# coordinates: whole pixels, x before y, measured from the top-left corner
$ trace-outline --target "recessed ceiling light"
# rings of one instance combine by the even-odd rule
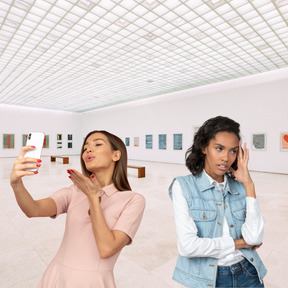
[[[48,34],[46,38],[50,40],[55,41],[59,38],[58,37],[52,34],[49,34],[49,36]]]
[[[236,17],[238,18],[235,18],[229,21],[231,25],[233,25],[234,26],[239,24],[243,22],[243,19],[240,17]]]
[[[217,8],[227,3],[226,2],[225,0],[211,0],[206,3],[213,9]]]
[[[91,9],[92,7],[92,2],[91,2],[87,0],[80,0],[78,4],[79,6],[87,10]]]
[[[257,49],[262,50],[269,48],[269,47],[266,43],[258,46],[256,46]]]
[[[175,45],[171,45],[167,47],[170,51],[173,51],[177,49],[177,46]]]
[[[99,34],[95,37],[99,40],[104,41],[106,38],[107,37],[101,34]]]
[[[102,66],[97,63],[93,63],[93,64],[90,65],[94,67],[96,68],[100,68],[98,67]]]
[[[154,34],[150,33],[149,33],[145,36],[144,37],[144,38],[150,41],[156,38],[156,36]]]
[[[119,19],[116,23],[118,25],[122,27],[124,27],[128,25],[130,23],[128,21],[122,18],[123,19]]]
[[[20,24],[16,22],[8,19],[5,21],[5,24],[11,27],[17,28],[19,25]]]
[[[288,4],[288,0],[274,0],[277,6],[280,7],[284,6],[284,5]]]
[[[153,80],[147,80],[148,83],[153,83],[155,81]]]
[[[26,11],[29,9],[30,5],[27,3],[23,1],[16,1],[14,4],[16,7]]]
[[[205,38],[207,36],[203,33],[199,33],[192,36],[198,40]]]
[[[172,22],[176,25],[179,26],[184,24],[185,22],[185,20],[181,18],[177,18],[179,19],[176,19]]]
[[[73,22],[66,19],[63,19],[60,23],[65,26],[69,28],[73,25]]]
[[[158,1],[152,0],[146,0],[142,2],[143,6],[144,6],[149,9],[152,9],[159,5]]]
[[[252,32],[250,33],[249,33],[245,35],[244,36],[249,39],[254,38],[258,35],[257,34],[256,32]]]

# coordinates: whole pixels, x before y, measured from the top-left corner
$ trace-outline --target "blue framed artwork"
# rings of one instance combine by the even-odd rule
[[[150,135],[146,135],[145,143],[146,145],[146,149],[152,149],[153,147],[153,135],[149,134]]]
[[[173,134],[173,149],[176,150],[182,150],[182,134]]]
[[[126,146],[130,146],[130,139],[131,138],[127,137],[125,139],[125,144]]]
[[[167,149],[167,135],[165,134],[159,134],[159,148],[160,150],[164,150]]]

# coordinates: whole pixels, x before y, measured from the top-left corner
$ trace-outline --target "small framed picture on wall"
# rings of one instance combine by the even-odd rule
[[[267,138],[266,133],[258,133],[256,134],[252,134],[252,150],[258,151],[262,151],[266,150],[267,142]]]
[[[288,152],[288,132],[283,132],[281,133],[281,137],[280,141],[281,145],[280,150],[284,152]]]

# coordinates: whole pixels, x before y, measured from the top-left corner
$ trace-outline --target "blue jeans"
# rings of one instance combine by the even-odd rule
[[[264,288],[264,284],[260,283],[257,272],[255,268],[248,260],[245,259],[240,262],[230,266],[218,266],[216,285],[217,288],[225,288],[223,287],[230,288],[247,288],[251,287]]]

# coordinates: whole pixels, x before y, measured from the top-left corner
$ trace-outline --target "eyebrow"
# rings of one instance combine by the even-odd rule
[[[92,140],[93,143],[99,140],[103,141],[104,143],[105,141],[105,140],[101,138],[97,138]],[[84,146],[88,145],[88,143],[86,140],[86,144],[85,142]]]
[[[225,148],[226,147],[218,143],[215,143],[215,145]],[[232,148],[230,149],[239,149],[238,145]]]

